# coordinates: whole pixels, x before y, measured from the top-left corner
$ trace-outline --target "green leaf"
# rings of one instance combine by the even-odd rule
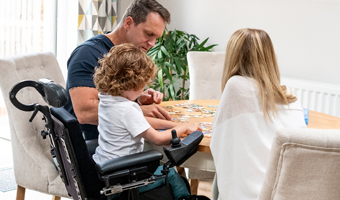
[[[159,58],[163,58],[163,56],[162,51],[158,51],[157,57]]]
[[[175,58],[176,72],[179,74],[181,74],[182,70],[182,66],[183,64],[180,58]]]
[[[188,76],[189,76],[189,68],[188,66],[185,70],[185,75]]]
[[[162,69],[159,69],[157,77],[158,77],[158,80],[162,91],[164,89],[163,80],[163,73]]]
[[[176,100],[175,95],[175,93],[174,88],[172,84],[170,84],[168,89],[170,97],[174,100]]]
[[[164,43],[163,47],[167,50],[170,55],[172,53],[176,50],[174,49],[175,43],[172,38],[168,38]]]
[[[178,90],[176,94],[176,96],[179,96],[180,95],[182,91],[180,90]]]
[[[177,34],[177,30],[175,29],[172,34],[171,37],[172,35],[172,40],[175,41],[176,41]]]
[[[211,45],[207,47],[205,47],[206,52],[207,51],[211,51],[209,50],[216,46],[218,45],[216,44],[212,44],[214,45]]]
[[[202,47],[205,45],[209,38],[209,37],[205,39],[200,45]]]
[[[180,37],[176,42],[176,44],[177,46],[183,43],[186,44],[185,37]]]
[[[169,68],[170,63],[166,62],[165,65],[164,69],[163,67],[163,72],[165,73],[167,78],[168,78],[171,84],[173,81],[172,77],[169,71],[170,66]]]
[[[182,49],[186,50],[185,46],[186,48],[186,43],[181,43],[178,47],[177,49],[179,53],[180,52],[184,50]]]
[[[170,57],[170,55],[164,46],[161,46],[161,51],[166,55],[169,57]]]
[[[147,55],[151,57],[155,56],[158,50],[157,48],[154,48],[150,49],[147,53]]]

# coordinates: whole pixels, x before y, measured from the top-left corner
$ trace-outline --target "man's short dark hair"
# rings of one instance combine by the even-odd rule
[[[158,13],[164,21],[165,23],[169,24],[170,22],[170,15],[169,11],[160,4],[155,0],[134,0],[127,9],[122,19],[122,23],[123,22],[127,19],[126,18],[130,16],[134,21],[135,26],[136,26],[141,23],[145,22],[148,14],[154,12],[154,13]]]

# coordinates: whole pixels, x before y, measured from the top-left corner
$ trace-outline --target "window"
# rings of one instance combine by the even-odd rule
[[[0,0],[1,5],[0,10],[0,57],[4,57],[37,52],[46,51],[50,51],[55,52],[56,31],[56,1],[54,0]]]
[[[56,0],[0,0],[0,57],[6,57],[24,54],[35,53],[37,52],[48,51],[55,53],[56,45]],[[10,138],[7,115],[4,101],[1,92],[0,94],[0,125],[1,129],[0,138]],[[8,131],[4,131],[5,127]]]

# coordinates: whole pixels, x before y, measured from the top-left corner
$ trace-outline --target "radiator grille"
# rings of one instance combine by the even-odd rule
[[[294,94],[298,97],[301,103],[303,108],[307,108],[307,109],[324,113],[335,116],[340,118],[340,85],[325,83],[298,79],[283,77],[285,78],[281,78],[281,84],[286,86],[292,90]]]

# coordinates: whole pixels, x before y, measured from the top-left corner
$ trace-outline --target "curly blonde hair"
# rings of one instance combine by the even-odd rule
[[[122,95],[123,91],[137,91],[145,87],[146,84],[150,84],[153,80],[155,76],[155,66],[151,58],[146,55],[143,51],[131,44],[126,43],[121,45],[115,46],[101,59],[98,62],[100,66],[95,69],[94,79],[94,83],[96,88],[99,92],[103,92],[113,96],[118,96]]]

